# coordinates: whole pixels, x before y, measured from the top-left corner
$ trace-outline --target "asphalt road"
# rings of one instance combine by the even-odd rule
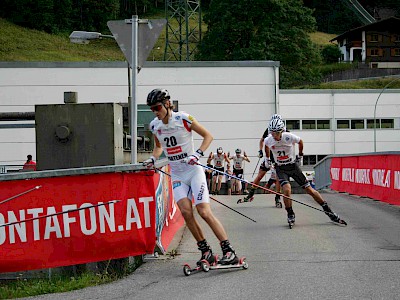
[[[207,273],[200,272],[187,277],[183,274],[182,267],[186,261],[193,265],[201,257],[193,239],[186,228],[177,247],[178,255],[174,258],[162,258],[155,260],[148,260],[130,276],[109,284],[66,293],[40,296],[28,299],[208,299],[400,299],[400,207],[390,205],[369,199],[329,192],[322,194],[333,209],[348,222],[348,227],[342,227],[331,222],[323,213],[295,203],[296,225],[292,230],[287,227],[285,210],[274,207],[274,195],[257,195],[252,203],[236,204],[237,196],[216,196],[217,199],[257,221],[256,224],[215,202],[212,203],[213,210],[227,229],[231,242],[240,256],[246,256],[250,267],[246,270],[212,270]],[[206,230],[207,237],[216,252],[220,253],[218,242],[213,236],[210,230]],[[292,198],[317,207],[309,196],[296,194]]]

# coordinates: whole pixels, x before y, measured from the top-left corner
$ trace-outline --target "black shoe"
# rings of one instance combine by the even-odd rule
[[[230,252],[226,252],[223,256],[218,262],[219,264],[224,265],[233,265],[238,263],[239,261],[239,260],[235,252],[233,251],[228,251]]]
[[[328,213],[326,212],[325,212],[331,220],[331,221],[339,223],[341,219],[340,219],[339,215],[333,212]]]
[[[246,196],[248,197],[243,198],[243,202],[249,202],[253,201],[254,197],[253,196],[251,197]]]
[[[328,203],[324,203],[322,206],[323,209],[326,215],[334,222],[338,222],[338,223],[340,222],[340,218],[337,214],[333,212],[327,204]]]
[[[199,261],[197,261],[197,265],[200,266],[202,262],[202,261],[206,260],[211,266],[215,261],[215,258],[213,254],[211,249],[210,249],[205,252],[203,252],[201,257]]]

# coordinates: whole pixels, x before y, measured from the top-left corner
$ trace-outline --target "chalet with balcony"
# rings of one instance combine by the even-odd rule
[[[342,54],[340,61],[345,62],[362,62],[372,68],[400,68],[400,19],[395,17],[392,17],[350,30],[332,39],[331,42],[337,41],[337,42]]]

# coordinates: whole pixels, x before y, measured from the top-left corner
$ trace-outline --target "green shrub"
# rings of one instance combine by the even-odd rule
[[[341,52],[339,48],[335,45],[326,45],[322,47],[321,54],[324,62],[328,64],[333,63],[337,63],[339,60],[341,56]]]

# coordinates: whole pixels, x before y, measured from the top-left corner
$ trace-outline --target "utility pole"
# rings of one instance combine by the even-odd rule
[[[193,59],[197,46],[201,41],[201,15],[200,0],[166,0],[166,17],[167,21],[166,32],[166,41],[164,53],[164,61],[189,61]]]

